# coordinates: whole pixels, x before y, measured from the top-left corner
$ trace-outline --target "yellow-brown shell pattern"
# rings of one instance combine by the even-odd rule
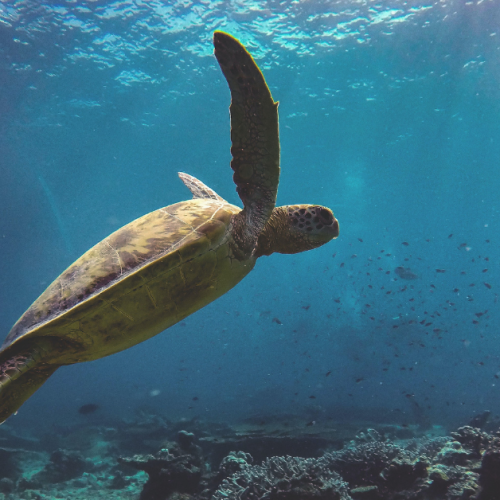
[[[41,325],[62,315],[82,302],[91,300],[105,290],[120,285],[124,278],[133,274],[144,272],[149,264],[181,248],[183,252],[176,252],[180,257],[173,264],[179,266],[190,259],[190,248],[198,254],[212,250],[223,243],[232,215],[239,212],[239,208],[220,201],[208,199],[194,199],[189,201],[178,203],[152,212],[132,222],[113,233],[86,252],[57,278],[30,307],[14,326],[5,341],[2,348],[6,347]]]

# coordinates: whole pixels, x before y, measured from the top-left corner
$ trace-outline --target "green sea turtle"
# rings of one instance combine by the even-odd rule
[[[229,85],[232,99],[230,108],[233,176],[244,209],[230,204],[194,177],[181,173],[180,177],[193,194],[193,199],[156,210],[124,226],[86,252],[51,284],[14,325],[0,350],[0,423],[13,413],[61,366],[97,359],[124,350],[157,334],[223,295],[252,270],[258,257],[275,253],[293,254],[318,247],[338,236],[339,226],[330,209],[316,205],[298,205],[275,207],[279,176],[278,110],[259,68],[239,41],[224,32],[214,32],[215,55]]]

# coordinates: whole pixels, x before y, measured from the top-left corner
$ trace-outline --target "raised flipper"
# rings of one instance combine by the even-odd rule
[[[9,350],[5,351],[0,354],[0,423],[2,423],[10,416],[17,411],[22,404],[52,375],[59,366],[41,363],[39,352],[35,349],[31,351],[16,354],[12,353],[11,357],[6,357]]]
[[[214,191],[196,178],[190,175],[181,172],[177,172],[179,177],[190,191],[193,195],[193,198],[207,198],[219,201],[226,201],[221,197]]]
[[[237,187],[237,191],[244,205],[244,210],[237,216],[241,221],[245,233],[243,244],[245,253],[254,248],[257,239],[275,207],[280,169],[279,165],[280,153],[278,122],[278,103],[274,102],[269,89],[261,72],[257,65],[241,43],[233,37],[217,30],[214,34],[215,55],[229,85],[232,97],[230,106],[231,124],[232,157],[231,166],[234,171],[233,179]]]

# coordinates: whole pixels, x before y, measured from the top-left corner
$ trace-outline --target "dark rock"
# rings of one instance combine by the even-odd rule
[[[0,480],[0,492],[3,493],[11,493],[13,492],[15,488],[15,484],[13,480],[9,478],[5,477],[1,479]]]
[[[478,496],[478,500],[500,500],[500,447],[495,447],[493,446],[485,452],[482,460],[479,472],[480,476],[479,483],[482,489],[480,495]]]
[[[189,435],[189,447],[191,451],[187,453],[178,443],[173,443],[171,447],[163,449],[155,455],[136,455],[131,458],[118,458],[119,463],[128,465],[138,470],[142,470],[148,474],[149,478],[140,495],[140,500],[164,500],[174,493],[181,493],[196,494],[202,489],[201,481],[204,465],[201,449],[192,442]]]
[[[188,432],[184,430],[182,430],[178,432],[177,437],[177,441],[179,445],[183,450],[190,451],[193,449],[195,439],[195,435],[192,433]]]
[[[427,476],[427,463],[419,461],[415,462],[412,460],[398,458],[393,460],[381,473],[381,476],[385,479],[387,488],[397,491],[411,488],[417,479],[422,478]]]
[[[468,425],[469,426],[474,428],[483,429],[486,425],[491,415],[491,411],[487,410],[482,413],[477,415],[472,418]]]

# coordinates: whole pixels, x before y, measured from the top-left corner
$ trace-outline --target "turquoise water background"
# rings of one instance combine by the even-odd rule
[[[142,410],[158,412],[170,418],[233,419],[294,414],[310,419],[328,418],[390,421],[403,424],[419,421],[454,425],[485,409],[500,413],[500,337],[499,333],[500,243],[500,3],[496,1],[217,1],[68,1],[53,3],[28,1],[0,2],[0,330],[5,337],[13,324],[53,279],[90,247],[118,228],[145,213],[191,197],[176,175],[179,170],[194,175],[232,203],[240,205],[230,171],[229,90],[213,55],[212,34],[218,28],[242,40],[262,69],[275,99],[280,101],[281,177],[277,204],[316,203],[331,207],[340,222],[340,238],[319,249],[300,255],[263,257],[246,280],[219,300],[151,340],[110,358],[59,369],[8,423],[18,428],[70,425],[87,418],[77,413],[81,404],[96,403],[101,409],[89,417],[101,422],[132,417]],[[400,265],[411,269],[418,279],[402,280],[394,271]]]

